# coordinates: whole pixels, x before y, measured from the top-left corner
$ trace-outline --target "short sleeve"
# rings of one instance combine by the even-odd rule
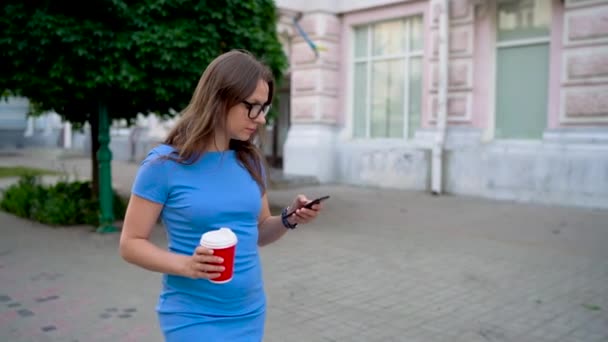
[[[163,204],[166,202],[169,193],[168,184],[168,168],[169,160],[163,158],[153,149],[141,163],[132,186],[132,192],[133,194],[156,203]]]

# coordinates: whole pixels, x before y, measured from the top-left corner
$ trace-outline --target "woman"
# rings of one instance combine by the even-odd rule
[[[125,260],[148,270],[163,273],[162,289],[157,306],[160,326],[167,341],[262,341],[265,317],[265,298],[258,247],[271,243],[282,237],[288,229],[309,222],[318,215],[320,204],[308,209],[303,207],[309,199],[299,194],[281,216],[271,216],[266,191],[266,180],[261,154],[252,142],[259,126],[263,125],[272,101],[274,84],[270,70],[248,53],[241,51],[231,51],[216,58],[204,72],[190,102],[179,121],[162,144],[151,150],[141,165],[134,182],[120,240],[120,253]],[[218,284],[207,281],[219,276],[224,269],[211,251],[198,245],[203,232],[229,226],[238,237],[233,278],[229,283]],[[160,214],[165,226],[168,239],[168,250],[161,249],[149,241],[150,233]],[[296,210],[296,214],[287,217],[286,211]]]

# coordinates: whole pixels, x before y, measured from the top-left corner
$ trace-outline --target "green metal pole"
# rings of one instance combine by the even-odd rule
[[[106,105],[102,102],[99,107],[99,140],[100,146],[97,155],[99,171],[99,192],[100,214],[100,222],[97,233],[108,233],[115,232],[119,229],[113,226],[114,219],[113,214],[113,199],[112,178],[111,169],[112,153],[109,148],[110,138],[109,118]]]

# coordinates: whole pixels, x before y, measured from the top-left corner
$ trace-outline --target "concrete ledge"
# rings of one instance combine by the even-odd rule
[[[336,156],[334,151],[335,147],[335,126],[324,124],[294,124],[289,131],[284,147],[284,160],[283,165],[286,174],[291,175],[314,177],[324,183],[334,181],[335,177],[334,161]]]
[[[461,127],[447,127],[445,139],[445,149],[449,150],[479,145],[482,137],[482,132],[479,128]],[[434,128],[428,129],[421,128],[415,131],[415,136],[412,142],[415,145],[420,148],[432,149],[435,143],[436,135],[436,131]]]
[[[340,182],[348,184],[415,190],[427,190],[430,183],[430,152],[403,141],[380,141],[344,142],[339,145],[337,156],[338,169]]]
[[[595,208],[608,208],[608,145],[558,145],[539,142],[520,142],[514,143],[500,142],[492,144],[447,152],[445,175],[446,190],[451,193],[522,202]]]
[[[592,144],[608,144],[608,127],[574,127],[570,128],[564,128],[560,129],[546,130],[543,135],[543,140],[550,143],[565,144],[575,143]]]

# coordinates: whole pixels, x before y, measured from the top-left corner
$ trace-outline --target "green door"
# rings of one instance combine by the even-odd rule
[[[540,139],[547,124],[548,74],[549,44],[538,44],[534,45],[498,48],[497,54],[496,124],[496,138],[527,139]]]
[[[498,0],[497,13],[496,87],[496,109],[495,132],[496,138],[511,139],[541,139],[547,124],[548,108],[549,48],[551,15],[551,0]]]

